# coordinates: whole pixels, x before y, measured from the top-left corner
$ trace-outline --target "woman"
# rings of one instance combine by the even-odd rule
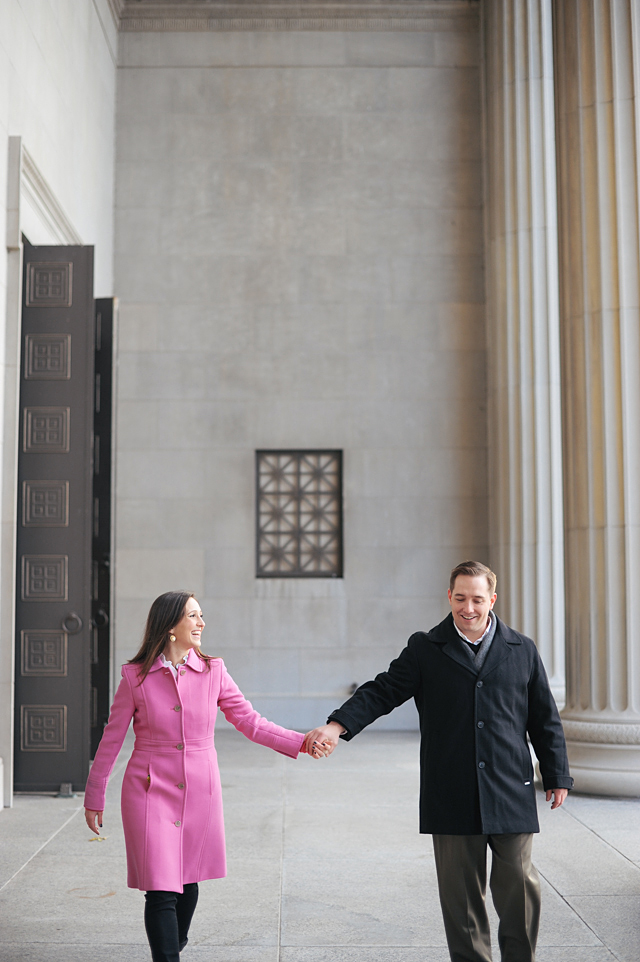
[[[122,679],[85,788],[85,817],[90,830],[100,834],[107,783],[132,719],[136,740],[122,785],[122,811],[127,857],[129,887],[145,890],[145,925],[154,962],[177,962],[184,946],[198,896],[198,881],[226,876],[225,846],[221,789],[213,734],[218,705],[229,721],[249,739],[294,758],[304,749],[305,735],[281,727],[262,718],[247,701],[229,675],[222,660],[205,655],[200,650],[204,621],[196,598],[186,591],[166,592],[153,602],[148,617],[143,642],[136,656],[122,668]],[[325,751],[319,746],[312,748],[313,757],[321,757]]]

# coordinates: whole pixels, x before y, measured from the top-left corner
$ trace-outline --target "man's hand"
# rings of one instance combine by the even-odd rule
[[[309,755],[314,758],[326,757],[332,753],[337,745],[341,733],[345,730],[343,726],[336,722],[331,722],[326,725],[315,729],[307,733],[305,740],[305,749]]]
[[[568,793],[568,789],[562,788],[558,788],[546,791],[546,801],[550,802],[553,794],[554,799],[551,806],[551,810],[558,808],[563,804],[567,797]]]
[[[99,828],[102,828],[103,816],[103,812],[94,810],[85,809],[85,819],[88,826],[96,835],[100,835]],[[97,822],[99,827],[96,827],[96,820]]]

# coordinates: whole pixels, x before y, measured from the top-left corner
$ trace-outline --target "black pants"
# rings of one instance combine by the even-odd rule
[[[144,920],[151,951],[153,962],[179,962],[179,954],[187,943],[190,924],[198,901],[198,883],[185,884],[183,893],[167,891],[149,891],[145,893],[145,907]]]

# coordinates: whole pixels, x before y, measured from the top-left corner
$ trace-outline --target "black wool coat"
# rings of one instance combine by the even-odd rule
[[[539,832],[531,757],[527,743],[528,733],[539,761],[545,789],[572,788],[563,728],[542,661],[534,642],[497,619],[496,633],[483,665],[478,673],[457,632],[451,614],[428,633],[416,632],[388,669],[358,688],[354,695],[329,717],[347,729],[347,741],[376,719],[413,697],[420,715],[421,751],[420,832],[438,834],[481,834]]]

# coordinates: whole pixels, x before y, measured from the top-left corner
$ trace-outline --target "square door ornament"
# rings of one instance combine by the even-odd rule
[[[44,262],[28,263],[26,283],[25,302],[26,307],[40,307],[45,308],[68,307],[72,306],[72,277],[73,265],[69,262],[48,263]]]
[[[68,380],[71,375],[71,336],[67,334],[28,334],[25,339],[25,366],[24,375],[26,380]]]
[[[67,635],[64,631],[44,630],[22,630],[21,635],[21,675],[29,676],[63,677],[67,675]]]
[[[67,705],[21,705],[21,751],[26,752],[65,752],[67,748]]]
[[[22,560],[22,589],[21,596],[23,601],[32,602],[51,602],[68,600],[68,559],[66,555],[23,555]]]
[[[67,481],[37,481],[23,481],[22,504],[22,524],[26,527],[68,527],[69,485]]]
[[[23,449],[25,453],[67,453],[69,449],[69,431],[70,409],[66,407],[24,407],[23,434]]]

